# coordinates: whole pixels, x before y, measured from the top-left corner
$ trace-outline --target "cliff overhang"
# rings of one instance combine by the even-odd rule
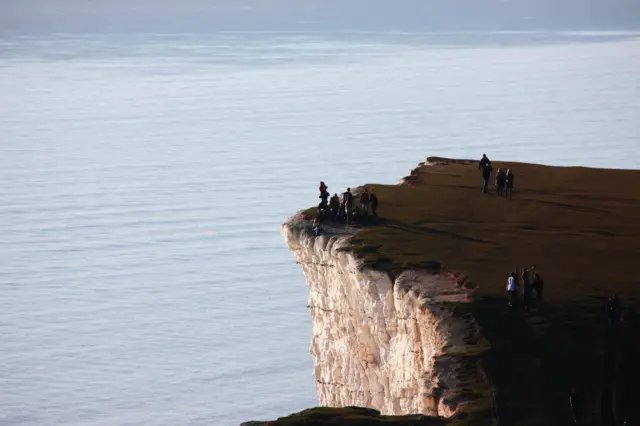
[[[605,321],[598,321],[607,295],[614,291],[633,308],[640,300],[640,285],[635,274],[635,261],[640,245],[640,172],[636,170],[610,170],[494,161],[493,168],[512,168],[517,177],[513,200],[481,192],[482,180],[475,161],[429,157],[394,185],[366,185],[380,198],[379,220],[357,227],[326,223],[324,236],[314,237],[310,222],[315,209],[305,210],[283,224],[283,235],[301,265],[310,288],[309,306],[314,320],[311,348],[320,403],[324,405],[360,405],[377,408],[384,413],[421,413],[453,418],[478,415],[507,424],[537,425],[552,424],[568,414],[562,403],[571,387],[577,384],[591,398],[598,399],[603,387],[597,372],[612,358],[624,371],[625,382],[615,382],[616,394],[625,394],[640,375],[631,360],[640,356],[638,320],[630,309],[615,339],[615,357]],[[529,311],[507,309],[504,291],[506,278],[511,269],[536,264],[547,282],[544,301]]]

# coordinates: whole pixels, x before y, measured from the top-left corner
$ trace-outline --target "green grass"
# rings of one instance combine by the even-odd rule
[[[446,423],[440,419],[424,416],[382,416],[375,410],[358,407],[333,408],[329,407],[315,407],[317,408],[308,409],[271,422],[255,422],[258,424],[266,426],[274,425],[283,426],[312,426],[335,425],[364,426],[442,426]]]
[[[589,403],[585,415],[597,420],[600,410],[599,399],[607,379],[603,372],[604,357],[612,351],[621,371],[616,389],[619,395],[630,394],[640,378],[640,350],[640,329],[635,309],[640,301],[640,281],[637,270],[640,259],[640,171],[555,167],[531,164],[494,162],[494,169],[510,167],[516,172],[516,186],[512,200],[481,192],[482,179],[475,163],[467,164],[452,161],[446,164],[415,169],[412,185],[367,185],[380,199],[378,223],[360,228],[353,240],[353,252],[370,267],[387,270],[392,276],[407,268],[426,267],[461,272],[477,290],[478,300],[467,307],[478,321],[492,348],[482,361],[495,388],[501,425],[532,425],[568,424],[568,391],[572,385],[579,385]],[[530,314],[506,309],[504,292],[508,275],[515,267],[536,265],[545,282],[545,304]],[[611,344],[604,314],[605,298],[615,291],[622,300],[626,319],[615,342]]]

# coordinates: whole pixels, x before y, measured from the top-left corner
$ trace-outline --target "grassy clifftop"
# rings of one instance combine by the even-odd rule
[[[501,424],[538,425],[568,424],[569,418],[568,397],[571,386],[577,386],[585,402],[581,413],[593,422],[613,410],[618,417],[638,418],[628,398],[640,378],[637,360],[640,356],[640,329],[635,309],[640,302],[640,279],[636,271],[640,256],[640,171],[595,169],[579,167],[555,167],[533,164],[493,162],[494,169],[513,168],[516,177],[513,200],[498,197],[493,188],[488,195],[481,192],[482,178],[475,161],[429,159],[435,165],[423,165],[414,170],[403,185],[366,185],[380,198],[379,222],[359,229],[353,240],[353,250],[371,266],[395,273],[402,269],[435,264],[462,274],[477,288],[478,300],[471,308],[492,348],[485,360],[485,367],[494,386]],[[536,265],[545,282],[545,303],[528,312],[507,309],[505,295],[506,277],[515,267]],[[615,291],[622,301],[626,320],[616,330],[609,330],[604,311],[605,298]]]

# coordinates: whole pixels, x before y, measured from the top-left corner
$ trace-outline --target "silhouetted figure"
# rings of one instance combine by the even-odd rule
[[[333,220],[335,220],[339,219],[340,215],[339,210],[340,205],[340,201],[338,195],[334,194],[331,198],[329,203]]]
[[[486,167],[485,166],[490,164],[490,161],[486,155],[484,153],[479,163],[479,169],[482,170]]]
[[[492,170],[494,170],[493,169],[490,162],[485,164],[482,168],[483,184],[483,193],[487,193]]]
[[[316,237],[321,235],[323,231],[323,229],[319,219],[318,218],[314,218],[313,221],[313,228],[314,234]]]
[[[582,421],[583,405],[582,396],[580,392],[574,386],[571,390],[569,398],[569,406],[572,418],[574,424],[579,425],[583,424]]]
[[[505,196],[510,199],[512,198],[512,194],[514,185],[514,179],[515,179],[513,171],[510,169],[508,169],[506,175],[506,191]]]
[[[496,179],[496,183],[497,195],[502,196],[504,195],[504,189],[506,182],[506,175],[505,171],[501,168],[499,168],[497,172]]]
[[[523,268],[521,276],[522,276],[523,290],[523,306],[526,311],[530,309],[533,293],[533,288],[532,284],[530,280],[529,272],[536,268],[534,266],[530,268]]]
[[[372,215],[377,218],[378,199],[376,195],[372,193],[370,195],[370,202],[372,211]]]
[[[367,215],[369,210],[370,200],[370,196],[367,188],[365,187],[364,191],[363,192],[360,197],[361,211],[362,215]]]
[[[616,326],[619,322],[621,318],[621,308],[619,300],[616,294],[613,294],[607,301],[607,314],[610,326]]]
[[[320,193],[319,198],[321,198],[321,202],[319,206],[322,210],[328,206],[327,200],[328,202],[329,195],[328,188],[325,183],[321,180],[319,188]]]
[[[511,272],[508,278],[507,286],[508,306],[512,307],[516,307],[518,297],[517,288],[517,271]]]
[[[536,273],[535,275],[534,273],[534,279],[532,285],[532,286],[536,293],[538,303],[542,303],[543,299],[544,281],[540,275]]]
[[[344,209],[348,224],[349,223],[351,223],[351,219],[353,206],[353,196],[349,187],[347,190],[343,195],[343,202],[345,210]]]
[[[323,182],[325,181],[320,181],[319,190],[319,191],[321,195],[326,192],[327,192],[328,188],[328,186]]]

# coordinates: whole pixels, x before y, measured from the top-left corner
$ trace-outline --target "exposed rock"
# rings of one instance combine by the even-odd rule
[[[475,322],[470,318],[454,314],[454,306],[471,301],[471,290],[459,284],[463,281],[453,274],[431,270],[409,270],[392,279],[387,272],[366,268],[350,251],[351,230],[342,226],[325,226],[325,234],[319,237],[313,236],[310,222],[297,215],[282,226],[282,232],[287,244],[302,267],[310,293],[308,304],[313,320],[311,351],[314,361],[314,373],[319,401],[322,406],[342,407],[354,405],[375,408],[385,414],[401,415],[415,413],[447,417],[464,410],[470,398],[464,398],[462,388],[471,384],[474,389],[487,387],[478,374],[469,375],[462,362],[468,363],[470,357],[486,350],[487,344],[479,334]]]

